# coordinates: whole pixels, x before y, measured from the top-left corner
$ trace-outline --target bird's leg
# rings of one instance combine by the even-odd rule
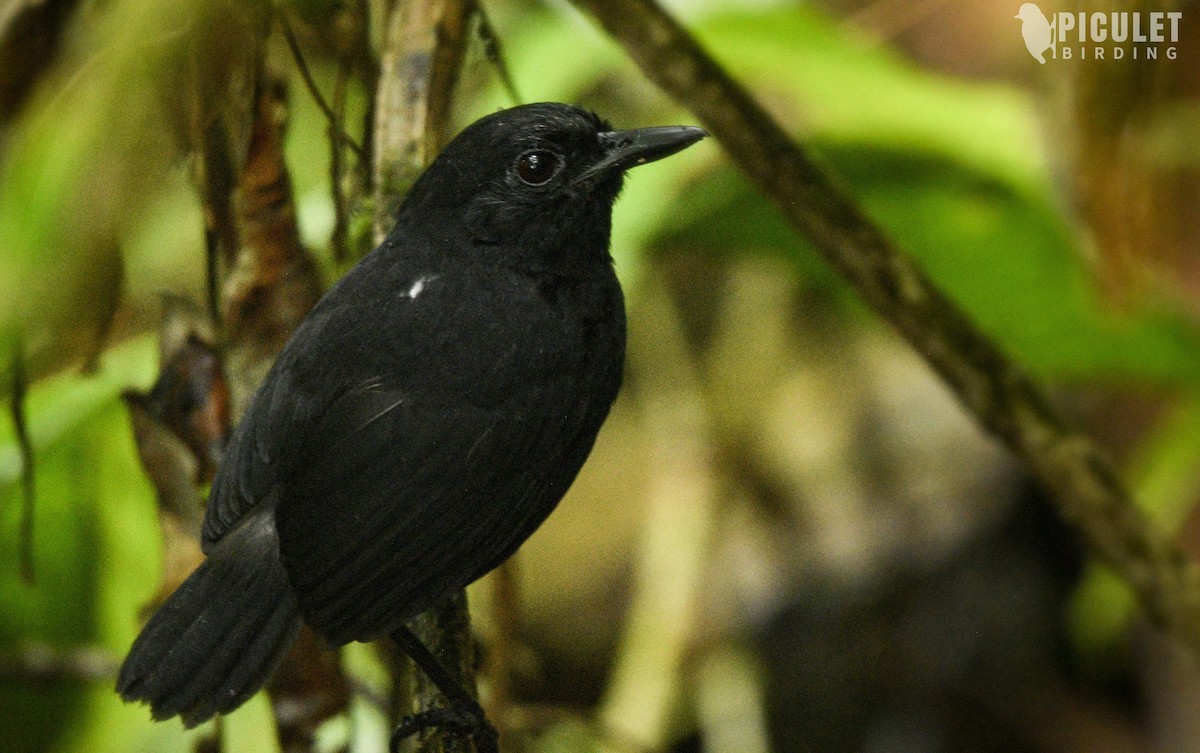
[[[459,733],[472,735],[478,753],[499,753],[497,729],[487,720],[483,707],[451,675],[422,642],[407,626],[402,625],[391,634],[392,638],[434,684],[449,703],[449,707],[431,709],[405,717],[392,733],[389,747],[392,753],[398,753],[398,745],[403,739],[432,727],[449,728]]]

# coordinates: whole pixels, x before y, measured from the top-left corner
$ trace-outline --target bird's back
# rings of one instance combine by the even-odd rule
[[[373,637],[428,607],[438,595],[476,579],[512,553],[552,510],[580,470],[621,383],[625,337],[624,302],[610,263],[599,260],[572,276],[538,273],[489,262],[422,263],[424,255],[386,246],[344,278],[334,299],[345,305],[317,307],[279,359],[234,440],[211,498],[205,533],[214,541],[262,497],[277,492],[276,516],[283,560],[307,621],[336,643]]]

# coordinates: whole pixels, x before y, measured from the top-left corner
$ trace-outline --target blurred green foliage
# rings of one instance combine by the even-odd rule
[[[1031,98],[1000,84],[974,84],[922,70],[811,10],[714,16],[701,22],[697,31],[722,60],[788,122],[805,122],[811,144],[877,220],[972,317],[1023,363],[1046,378],[1058,381],[1138,382],[1194,387],[1200,377],[1200,331],[1179,311],[1168,308],[1128,312],[1114,311],[1101,300],[1084,260],[1085,240],[1074,230],[1052,183],[1046,147]],[[682,200],[678,243],[721,249],[767,246],[796,259],[802,271],[813,276],[813,256],[737,177],[724,174],[693,187],[709,195]]]
[[[22,507],[19,454],[11,425],[0,429],[0,532],[0,649],[6,656],[35,657],[40,653],[98,646],[114,654],[131,641],[137,628],[137,615],[128,608],[149,598],[160,574],[157,521],[152,490],[143,475],[119,393],[130,384],[143,383],[153,375],[154,344],[147,335],[107,351],[96,374],[64,373],[40,382],[26,400],[36,461],[36,501],[34,524],[34,582],[23,582],[17,560],[18,518]],[[0,683],[0,703],[5,709],[0,735],[5,750],[73,749],[98,706],[112,707],[108,682],[87,685],[50,679],[29,684],[9,678]],[[100,749],[117,750],[119,746],[106,739]]]

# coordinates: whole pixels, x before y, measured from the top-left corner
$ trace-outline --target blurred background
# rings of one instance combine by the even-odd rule
[[[559,509],[505,570],[470,589],[485,700],[509,750],[772,752],[1200,751],[1200,679],[1194,658],[1144,624],[1125,586],[1094,561],[1007,452],[980,430],[926,365],[855,297],[710,141],[631,175],[614,215],[613,254],[627,293],[631,334],[626,385],[583,473]],[[222,0],[2,0],[0,11],[0,419],[0,751],[384,751],[393,664],[386,648],[352,645],[337,659],[313,641],[272,689],[219,723],[188,732],[121,703],[112,690],[116,667],[154,601],[197,562],[194,528],[224,433],[287,332],[319,292],[371,246],[414,169],[464,124],[499,107],[547,99],[584,104],[622,127],[696,122],[651,85],[593,22],[562,1],[483,2],[484,16],[432,1],[281,0],[273,6]],[[1036,61],[1024,48],[1016,0],[673,0],[668,7],[986,332],[1049,387],[1062,409],[1114,455],[1141,507],[1190,551],[1200,551],[1200,124],[1200,6],[1095,0],[1042,10],[1183,11],[1175,57]]]

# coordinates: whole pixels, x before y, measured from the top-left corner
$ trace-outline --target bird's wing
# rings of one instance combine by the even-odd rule
[[[385,245],[371,252],[335,284],[300,323],[271,368],[231,436],[210,490],[201,542],[206,551],[307,459],[298,451],[315,425],[344,392],[369,382],[385,370],[379,360],[389,354],[401,361],[420,361],[411,351],[413,338],[395,337],[396,332],[423,332],[432,325],[420,319],[411,299],[395,295],[396,271],[388,267]]]
[[[349,306],[328,305],[323,301],[300,325],[264,380],[230,439],[210,490],[202,534],[202,544],[206,552],[267,495],[288,474],[297,458],[295,450],[304,436],[344,389],[346,381],[337,371],[355,374],[356,358],[337,359],[308,357],[295,343],[319,343],[332,352],[344,351],[346,338],[359,314]]]
[[[236,526],[237,522],[253,508],[259,500],[264,499],[275,485],[278,474],[277,452],[265,453],[257,444],[261,427],[252,418],[257,414],[264,415],[269,413],[258,406],[271,403],[273,382],[267,381],[255,397],[255,403],[235,429],[226,447],[224,457],[218,469],[209,494],[202,533],[202,547],[208,553],[220,538]]]
[[[473,580],[510,553],[545,518],[571,482],[590,447],[599,423],[584,399],[559,411],[524,411],[516,406],[532,405],[539,395],[486,408],[464,403],[459,395],[428,389],[405,392],[370,383],[345,394],[324,415],[310,435],[306,461],[284,485],[277,517],[283,559],[307,621],[335,644],[372,638],[428,607],[438,596]]]
[[[395,281],[360,264],[314,309],[279,358],[232,439],[210,495],[203,540],[210,546],[273,489],[279,490],[276,518],[284,563],[306,619],[334,643],[373,637],[427,607],[436,597],[481,575],[514,550],[559,501],[584,461],[620,381],[620,320],[598,324],[609,338],[588,335],[564,321],[531,281],[490,272],[479,280],[466,271]]]

